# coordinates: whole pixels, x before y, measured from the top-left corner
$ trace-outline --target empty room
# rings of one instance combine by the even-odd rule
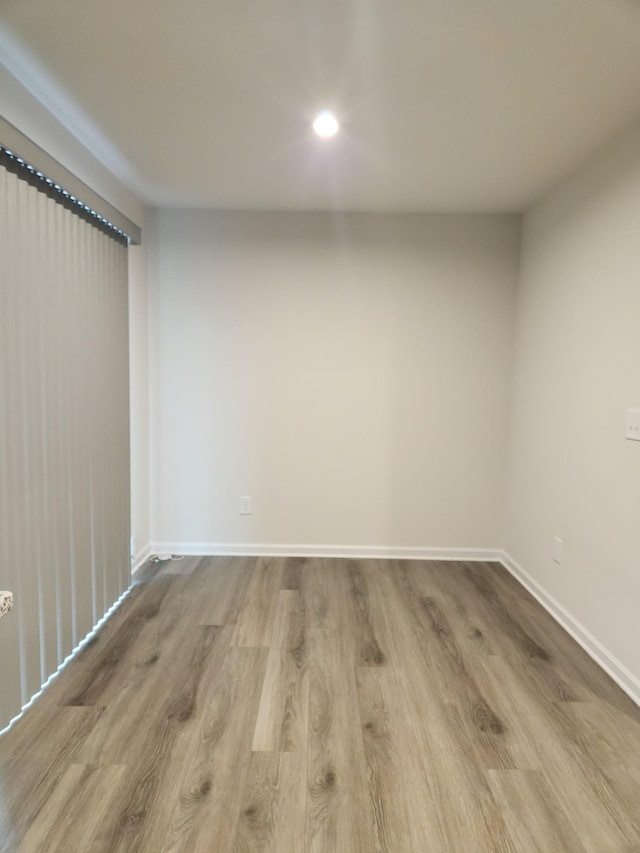
[[[241,853],[583,853],[639,853],[640,843],[640,5],[634,0],[425,0],[273,0],[269,2],[5,0],[0,5],[0,853]]]

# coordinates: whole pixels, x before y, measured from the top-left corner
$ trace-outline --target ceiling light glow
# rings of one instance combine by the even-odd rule
[[[329,111],[323,111],[318,114],[313,122],[313,130],[320,136],[326,138],[335,135],[339,128],[338,122],[333,113]]]

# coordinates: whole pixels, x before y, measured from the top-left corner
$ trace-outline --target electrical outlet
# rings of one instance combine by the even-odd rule
[[[554,537],[553,557],[554,562],[560,564],[562,560],[562,550],[563,544],[560,538],[556,537],[555,539]]]
[[[245,515],[251,515],[252,513],[251,496],[240,496],[240,514]]]
[[[625,435],[626,439],[631,440],[640,441],[640,410],[629,409],[627,413],[627,422]]]

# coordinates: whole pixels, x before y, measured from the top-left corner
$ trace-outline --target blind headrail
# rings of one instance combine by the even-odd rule
[[[92,212],[126,236],[129,242],[137,245],[141,243],[141,228],[110,204],[90,187],[0,115],[0,147],[9,152],[39,175],[43,176],[51,185],[61,189],[67,197],[74,199],[83,210]]]

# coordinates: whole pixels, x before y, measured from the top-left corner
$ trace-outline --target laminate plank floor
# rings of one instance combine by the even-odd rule
[[[487,563],[204,557],[144,569],[117,611],[0,741],[0,852],[202,853],[495,853],[640,853],[640,710],[499,564]]]

